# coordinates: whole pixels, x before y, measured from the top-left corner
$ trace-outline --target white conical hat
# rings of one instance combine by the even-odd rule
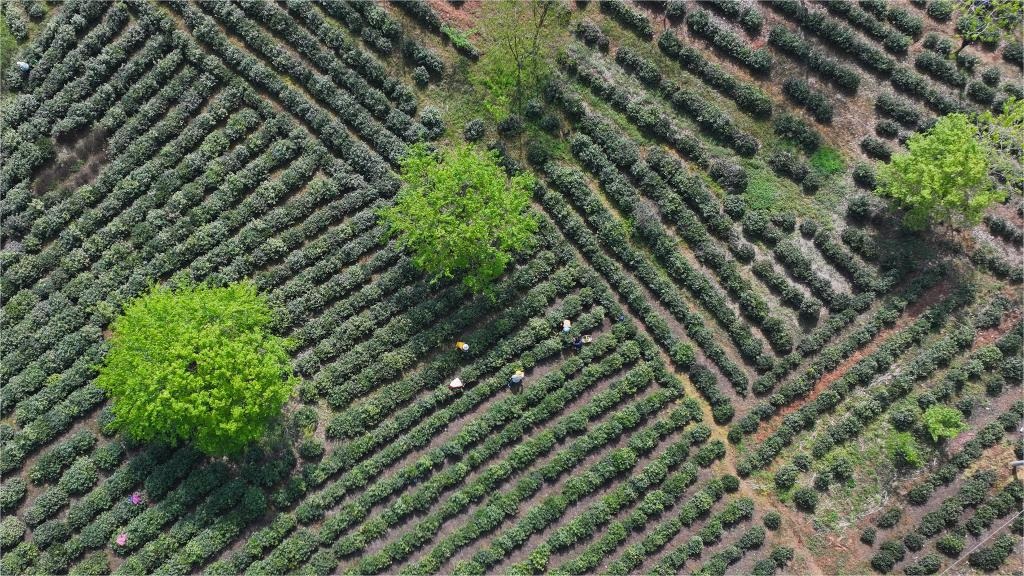
[[[462,388],[464,385],[460,378],[456,377],[449,383],[449,387],[452,388]]]

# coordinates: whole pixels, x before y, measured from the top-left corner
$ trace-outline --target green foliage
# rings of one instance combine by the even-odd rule
[[[1020,0],[991,0],[984,2],[978,2],[974,0],[958,0],[956,10],[958,17],[956,25],[956,30],[963,40],[961,49],[969,43],[978,42],[989,44],[997,43],[1002,36],[1013,38],[1020,25],[1022,12],[1024,14],[1024,2]]]
[[[841,173],[845,168],[845,164],[843,159],[839,152],[835,149],[830,147],[820,147],[810,158],[810,164],[816,171],[826,176]]]
[[[810,513],[813,513],[818,503],[818,494],[812,488],[804,487],[798,487],[793,494],[793,500],[797,508],[802,511]]]
[[[888,437],[886,441],[886,449],[894,463],[899,467],[908,468],[915,468],[920,467],[923,463],[923,459],[921,455],[915,439],[909,432],[896,432]]]
[[[1024,188],[1024,168],[1021,164],[1021,152],[1024,148],[1024,100],[1012,97],[1004,103],[1001,111],[997,115],[988,109],[980,114],[977,120],[982,140],[988,144],[992,170],[1007,187],[1018,189]]]
[[[267,331],[272,317],[266,299],[248,282],[217,288],[201,285],[186,286],[173,290],[158,285],[126,307],[125,313],[113,322],[111,347],[95,383],[114,399],[115,426],[136,440],[169,442],[192,441],[203,452],[219,455],[236,453],[261,436],[268,422],[279,413],[298,379],[293,375],[285,340]]]
[[[922,419],[933,441],[937,442],[941,440],[954,438],[961,432],[967,429],[963,414],[958,410],[954,408],[942,405],[933,405],[924,412]]]
[[[402,163],[402,178],[405,184],[394,205],[379,212],[391,231],[398,236],[400,244],[411,252],[413,263],[436,278],[463,277],[463,284],[475,292],[486,292],[491,282],[500,276],[515,254],[530,244],[537,229],[537,222],[528,210],[535,181],[531,175],[525,172],[509,178],[500,166],[496,152],[483,152],[467,144],[433,154],[423,145],[412,147]]]
[[[941,117],[927,133],[913,135],[907,143],[908,152],[897,154],[879,170],[877,194],[897,200],[898,204],[907,209],[904,222],[911,229],[920,230],[932,223],[942,223],[954,226],[979,223],[986,207],[1004,198],[1004,194],[993,188],[990,176],[987,147],[976,137],[977,129],[967,116],[962,114],[953,114]]]

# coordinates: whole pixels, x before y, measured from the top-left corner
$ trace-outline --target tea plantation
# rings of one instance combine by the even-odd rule
[[[949,0],[556,0],[538,40],[551,48],[542,84],[518,110],[497,112],[480,90],[492,54],[506,48],[486,36],[489,3],[476,0],[1,0],[0,159],[0,572],[7,574],[961,574],[1022,572],[1024,486],[1009,462],[1022,459],[1024,201],[1018,182],[992,180],[1006,195],[974,226],[908,231],[895,204],[873,193],[881,166],[947,114],[997,113],[1024,96],[1021,29],[962,44],[956,3]],[[251,281],[275,309],[274,332],[291,340],[297,388],[262,440],[236,456],[211,458],[187,443],[141,442],[117,430],[111,401],[95,383],[120,312],[151,285]],[[451,278],[432,279],[420,270],[378,217],[402,189],[401,160],[419,142],[442,150],[466,142],[495,151],[508,174],[532,173],[536,236],[484,295]],[[944,440],[930,433],[941,407],[955,410],[965,427]],[[510,390],[509,376],[523,370],[522,389]]]

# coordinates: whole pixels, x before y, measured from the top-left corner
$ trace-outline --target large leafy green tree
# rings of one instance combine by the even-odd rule
[[[516,253],[529,245],[537,229],[537,222],[528,210],[535,181],[527,172],[509,178],[499,164],[496,152],[483,152],[467,143],[445,151],[431,152],[423,144],[412,147],[402,163],[401,177],[405,185],[392,206],[384,209],[380,213],[392,233],[398,236],[399,243],[410,252],[416,265],[436,278],[461,277],[464,284],[474,292],[486,292],[491,282],[501,275]]]
[[[112,323],[111,346],[95,382],[113,398],[116,428],[142,441],[193,442],[202,451],[212,455],[236,454],[262,435],[268,423],[280,412],[298,379],[293,375],[287,341],[268,331],[273,316],[266,300],[250,282],[220,287],[189,285],[174,290],[157,286],[128,305],[123,314]]]
[[[994,187],[990,174],[989,149],[986,143],[980,138],[975,124],[965,114],[950,114],[939,119],[933,127],[925,133],[914,134],[907,143],[908,152],[897,154],[879,170],[877,193],[893,199],[907,211],[903,221],[910,229],[921,230],[932,224],[946,224],[954,227],[977,224],[988,206],[1004,198],[1004,194]]]
[[[923,419],[925,426],[934,442],[937,442],[941,440],[954,438],[962,432],[967,429],[963,414],[958,410],[949,406],[939,405],[933,405],[926,410],[923,415]]]

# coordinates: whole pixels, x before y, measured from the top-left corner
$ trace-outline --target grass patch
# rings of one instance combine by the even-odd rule
[[[845,170],[845,163],[841,155],[836,149],[829,147],[820,147],[810,158],[810,163],[815,170],[823,175],[828,176],[840,173]]]
[[[17,49],[18,43],[10,30],[4,14],[0,10],[0,69],[7,71]]]
[[[751,173],[744,195],[748,208],[754,210],[767,210],[772,209],[776,205],[778,197],[778,181],[776,177],[766,170],[759,170]]]

